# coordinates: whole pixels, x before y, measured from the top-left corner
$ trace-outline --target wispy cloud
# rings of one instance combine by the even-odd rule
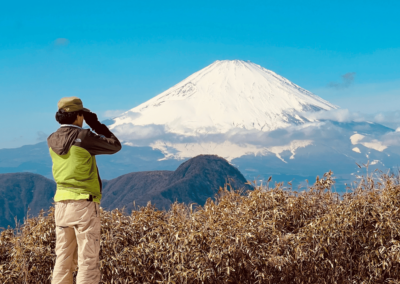
[[[55,47],[64,46],[66,46],[70,44],[70,43],[69,39],[65,38],[58,38],[53,42]]]
[[[380,112],[384,113],[389,111],[393,112],[399,110],[400,100],[400,80],[394,80],[379,83],[373,82],[360,84],[355,82],[348,88],[343,88],[339,93],[337,89],[325,87],[310,90],[315,94],[342,108],[364,113],[376,113]]]
[[[364,121],[366,120],[366,115],[358,112],[351,112],[350,110],[346,109],[337,109],[329,111],[324,111],[307,114],[307,117],[311,117],[318,120],[330,120],[339,122]]]
[[[395,129],[398,129],[396,128],[400,127],[400,110],[396,111],[381,112],[374,114],[374,122],[380,123],[381,124],[386,125]]]
[[[147,125],[143,126],[130,124],[131,123],[125,123],[127,124],[122,124],[112,128],[112,131],[120,138],[124,141],[128,141],[133,143],[134,145],[143,146],[147,146],[154,141],[158,139],[176,140],[175,135],[167,132],[164,126],[160,125]]]
[[[330,82],[328,85],[329,88],[340,89],[344,89],[350,87],[353,83],[355,79],[356,73],[354,72],[350,72],[341,76],[342,80],[341,82]]]
[[[47,134],[42,131],[39,131],[35,134],[37,134],[36,137],[36,141],[41,142],[46,140],[48,136]]]
[[[102,114],[104,118],[111,119],[109,118],[114,118],[121,115],[123,113],[127,111],[125,110],[108,110],[106,111]]]
[[[390,128],[395,129],[400,128],[400,110],[396,111],[383,111],[372,113],[364,113],[356,111],[351,111],[347,109],[335,109],[337,110],[326,111],[307,114],[308,117],[312,117],[318,120],[328,120],[340,122],[362,122],[366,121],[381,124]]]

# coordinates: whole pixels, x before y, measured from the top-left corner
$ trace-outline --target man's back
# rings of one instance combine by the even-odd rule
[[[62,125],[57,131],[49,136],[48,141],[49,150],[53,163],[53,175],[57,185],[57,190],[54,201],[88,199],[91,194],[93,197],[94,201],[99,203],[101,199],[101,180],[97,168],[95,155],[106,154],[113,154],[117,152],[121,149],[121,145],[117,138],[113,135],[108,138],[97,135],[88,129],[83,129],[74,125]]]
[[[56,247],[56,253],[57,257],[52,279],[52,284],[73,284],[73,271],[78,267],[77,284],[90,283],[98,283],[100,279],[99,259],[100,243],[100,203],[102,195],[102,185],[95,156],[102,154],[113,154],[121,150],[121,143],[107,127],[99,122],[96,115],[83,107],[82,101],[75,97],[61,99],[58,105],[59,109],[56,114],[56,119],[61,125],[59,129],[48,137],[49,150],[53,163],[53,175],[57,185],[55,197]],[[82,127],[83,119],[96,133]]]

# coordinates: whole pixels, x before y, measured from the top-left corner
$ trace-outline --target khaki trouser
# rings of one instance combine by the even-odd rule
[[[85,200],[69,200],[56,202],[55,209],[56,237],[56,253],[57,257],[53,273],[52,284],[73,284],[73,272],[78,266],[77,284],[97,284],[100,280],[99,258],[100,244],[100,227],[99,204],[97,203]]]

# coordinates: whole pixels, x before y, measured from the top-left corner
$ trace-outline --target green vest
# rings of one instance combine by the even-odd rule
[[[51,148],[49,149],[53,164],[52,170],[54,179],[55,179],[57,186],[57,190],[54,198],[55,202],[66,200],[75,200],[88,199],[91,194],[93,197],[93,201],[100,203],[101,198],[102,196],[95,156],[91,155],[86,149],[74,145],[73,144],[67,154],[61,155],[56,154]]]

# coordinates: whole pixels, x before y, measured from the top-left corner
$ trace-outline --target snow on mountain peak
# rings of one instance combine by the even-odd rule
[[[144,103],[128,111],[114,119],[115,123],[110,128],[114,128],[124,124],[132,124],[137,126],[156,125],[164,125],[167,132],[183,135],[189,135],[219,133],[225,133],[233,128],[255,129],[265,131],[315,121],[315,119],[306,117],[304,113],[338,108],[328,102],[271,71],[249,61],[233,60],[217,61],[193,74],[174,86]]]
[[[362,122],[347,121],[349,114],[332,112],[337,107],[277,74],[251,62],[238,60],[217,61],[197,72],[155,97],[115,118],[110,126],[113,132],[128,146],[149,147],[162,153],[162,159],[179,160],[189,158],[201,154],[215,154],[235,163],[239,161],[251,171],[256,170],[264,171],[265,161],[274,165],[271,169],[290,171],[300,165],[305,168],[313,167],[317,170],[337,162],[337,169],[343,170],[342,164],[346,164],[348,169],[353,169],[354,161],[365,155],[377,163],[393,163],[395,155],[389,155],[397,138],[393,138],[390,129],[381,125]],[[257,160],[252,160],[252,156],[257,156]],[[299,173],[304,169],[298,167]],[[336,116],[342,117],[335,121]]]

